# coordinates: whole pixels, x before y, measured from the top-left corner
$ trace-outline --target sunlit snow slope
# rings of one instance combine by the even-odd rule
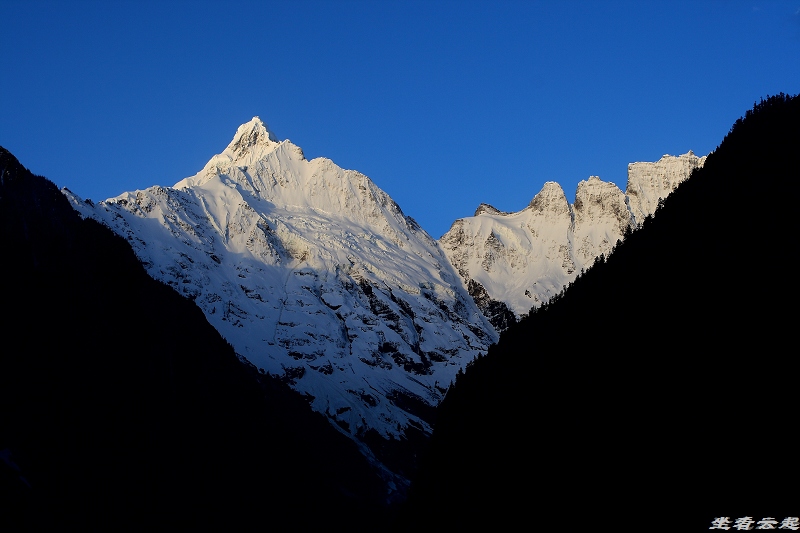
[[[280,141],[256,118],[240,127],[228,147],[194,176],[183,180],[171,188],[158,187],[127,193],[94,205],[66,192],[82,215],[98,219],[128,240],[150,274],[193,300],[240,355],[266,371],[283,377],[299,392],[308,396],[314,409],[327,415],[337,426],[361,441],[370,429],[387,438],[401,438],[412,428],[428,434],[431,425],[425,414],[438,403],[457,371],[496,341],[496,333],[462,286],[461,280],[435,242],[391,198],[360,173],[342,169],[326,158],[306,160],[300,148],[287,140]],[[120,298],[135,298],[122,288]]]
[[[665,155],[656,163],[639,162],[628,165],[627,196],[613,183],[603,181],[594,176],[578,184],[574,205],[569,203],[560,185],[549,181],[525,209],[515,213],[505,213],[485,204],[479,207],[474,216],[457,220],[440,241],[440,245],[473,294],[480,293],[485,301],[503,302],[518,317],[543,303],[575,279],[582,269],[590,267],[598,256],[608,253],[629,226],[634,227],[656,211],[659,198],[664,198],[691,174],[692,170],[703,165],[706,157],[697,157],[691,151],[678,157]]]

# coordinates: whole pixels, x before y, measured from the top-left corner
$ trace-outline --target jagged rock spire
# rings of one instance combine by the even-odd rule
[[[253,147],[261,145],[268,145],[279,142],[276,136],[260,118],[256,116],[249,121],[238,128],[234,137],[227,149],[237,156],[243,155],[250,151]]]

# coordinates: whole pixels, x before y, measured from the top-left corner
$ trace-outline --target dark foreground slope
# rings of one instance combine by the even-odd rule
[[[656,216],[623,242],[605,263],[599,263],[551,304],[508,330],[488,355],[471,366],[443,401],[432,440],[432,448],[411,491],[411,512],[452,524],[521,519],[528,530],[581,530],[601,527],[616,531],[707,530],[715,517],[783,518],[800,515],[799,390],[800,358],[795,331],[798,286],[793,249],[798,235],[797,202],[800,176],[800,98],[780,96],[763,101],[738,122],[703,166],[667,200]]]
[[[245,367],[193,304],[147,276],[126,242],[91,220],[81,220],[53,184],[25,170],[10,153],[0,147],[0,228],[2,313],[0,359],[0,528],[138,530],[155,524],[188,528],[262,528],[278,525],[300,527],[353,522],[353,515],[365,519],[379,510],[384,488],[350,440],[342,436],[284,385]]]

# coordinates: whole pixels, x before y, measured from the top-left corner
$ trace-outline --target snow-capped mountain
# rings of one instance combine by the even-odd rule
[[[633,208],[618,187],[594,177],[579,184],[575,204],[570,206],[559,184],[548,182],[525,210],[505,214],[484,203],[473,217],[460,220],[437,243],[386,194],[362,173],[342,169],[326,158],[306,160],[301,149],[288,140],[280,141],[258,117],[239,127],[227,149],[212,158],[200,172],[169,187],[154,186],[94,204],[63,191],[82,216],[97,219],[128,240],[150,275],[193,300],[240,355],[261,370],[281,377],[342,431],[352,437],[377,464],[389,465],[388,479],[403,482],[402,465],[391,465],[393,446],[431,432],[431,415],[457,372],[498,339],[497,330],[559,291],[600,254],[608,252],[627,227],[655,209],[659,195],[672,189],[703,161],[690,155],[631,165],[629,187],[636,201]]]
[[[480,205],[474,216],[458,220],[438,242],[480,306],[498,328],[502,329],[511,320],[510,313],[518,316],[543,303],[575,279],[582,269],[590,267],[599,255],[608,254],[629,227],[634,227],[656,211],[659,198],[664,198],[691,174],[692,170],[703,165],[706,157],[697,157],[691,151],[678,157],[665,155],[656,163],[639,162],[628,165],[627,196],[613,183],[603,181],[594,176],[578,184],[574,204],[570,205],[560,185],[548,181],[525,209],[515,213],[505,213],[485,204]]]
[[[169,188],[158,186],[121,195],[95,205],[64,191],[80,214],[100,221],[128,240],[151,276],[166,283],[193,300],[240,355],[262,370],[283,377],[294,389],[308,397],[312,407],[362,444],[400,440],[415,432],[430,433],[429,416],[458,371],[497,340],[497,334],[470,297],[437,242],[401,211],[398,205],[365,175],[342,169],[326,158],[307,160],[298,146],[278,139],[258,117],[239,128],[226,150],[212,158],[199,173]],[[120,298],[137,298],[120,287]]]

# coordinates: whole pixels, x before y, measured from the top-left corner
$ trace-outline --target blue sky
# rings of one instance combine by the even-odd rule
[[[547,180],[560,182],[571,201],[578,181],[596,175],[625,189],[627,162],[656,160],[664,154],[707,153],[718,145],[734,121],[764,95],[800,92],[800,1],[601,2],[361,1],[225,2],[73,1],[0,0],[0,142],[33,171],[94,201],[156,184],[168,186],[200,170],[207,160],[224,149],[239,125],[259,115],[281,139],[288,138],[303,148],[307,158],[327,156],[340,166],[365,172],[436,239],[457,219],[472,214],[481,201],[510,212],[524,208]]]

